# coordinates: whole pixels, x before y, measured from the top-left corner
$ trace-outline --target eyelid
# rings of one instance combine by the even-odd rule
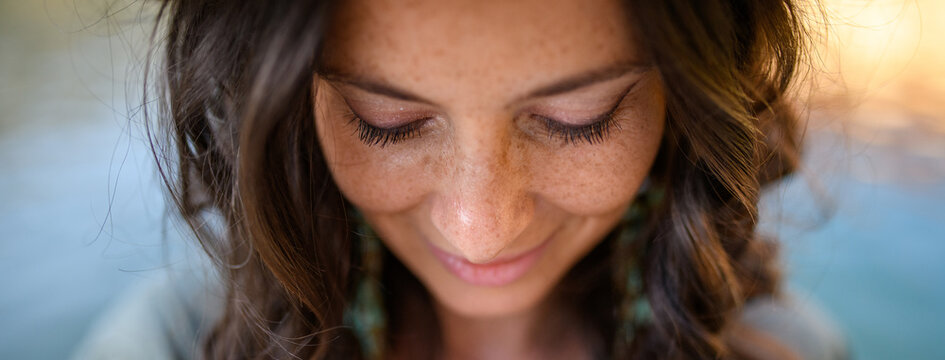
[[[435,117],[427,112],[415,111],[405,111],[403,107],[399,107],[394,105],[388,106],[392,110],[375,110],[375,112],[383,113],[388,112],[392,112],[392,114],[374,115],[368,115],[357,110],[358,106],[351,103],[358,100],[351,100],[343,95],[341,97],[346,106],[348,112],[372,126],[381,129],[386,129],[391,130],[408,126],[412,123],[427,120]],[[397,108],[397,110],[392,109]]]
[[[620,104],[607,111],[590,119],[585,120],[580,124],[574,124],[549,117],[541,115],[533,115],[545,121],[549,121],[552,126],[562,129],[579,129],[588,127],[605,120],[608,118],[613,116]]]
[[[559,114],[552,115],[551,113],[555,112],[554,110],[546,111],[534,111],[534,113],[539,113],[543,117],[552,119],[560,123],[565,126],[578,127],[591,124],[603,118],[608,114],[613,114],[620,105],[625,99],[641,81],[643,79],[636,79],[611,100],[610,99],[608,110],[605,111],[589,118],[579,119],[575,119],[575,121],[570,121],[562,113],[566,113],[566,111],[559,111]]]
[[[546,129],[549,138],[557,138],[563,141],[566,145],[575,144],[579,141],[583,141],[589,144],[596,144],[602,142],[611,131],[620,128],[619,122],[617,121],[616,114],[619,107],[596,117],[593,121],[585,125],[571,125],[546,117],[539,115],[532,115],[542,121]]]
[[[609,110],[582,121],[578,124],[539,114],[530,115],[542,122],[550,138],[558,137],[566,144],[574,144],[581,141],[591,144],[601,143],[612,130],[620,128],[615,116],[628,95],[642,81],[638,79],[626,88]],[[349,122],[357,122],[356,133],[361,141],[367,145],[383,147],[420,136],[420,132],[426,123],[436,116],[426,116],[393,126],[379,126],[368,121],[353,108],[347,97],[341,96],[346,105]]]
[[[429,117],[416,120],[394,127],[386,128],[373,125],[368,122],[349,108],[346,114],[349,123],[356,122],[355,132],[360,141],[369,146],[378,146],[382,148],[416,136],[419,137],[425,124],[433,118]]]
[[[614,115],[629,94],[640,83],[640,79],[632,83],[624,90],[620,94],[609,108],[604,112],[592,117],[589,119],[583,119],[576,123],[574,122],[568,121],[552,116],[540,115],[541,117],[552,120],[565,127],[578,128],[594,124]]]
[[[547,116],[536,114],[531,116],[543,122],[548,134],[549,138],[557,138],[564,142],[565,145],[571,145],[581,141],[591,144],[597,144],[603,141],[610,132],[621,128],[616,116],[627,97],[641,80],[637,80],[627,87],[627,88],[617,99],[615,104],[608,110],[589,119],[581,121],[580,124],[576,124],[555,119]]]
[[[377,121],[358,112],[352,103],[356,101],[352,96],[345,96],[344,91],[331,83],[344,106],[342,115],[348,125],[354,124],[354,135],[363,143],[369,146],[377,146],[381,148],[421,135],[420,131],[428,121],[434,118],[434,116],[413,116],[398,114],[397,120],[389,120],[395,116],[383,116],[382,122],[389,124],[379,125]],[[400,120],[401,118],[408,120],[405,122]],[[397,106],[387,106],[391,109]],[[403,110],[402,106],[397,110]]]

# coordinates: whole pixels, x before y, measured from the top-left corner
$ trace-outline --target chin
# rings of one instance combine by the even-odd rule
[[[550,279],[537,276],[526,276],[530,282],[525,279],[521,282],[502,287],[483,287],[466,284],[457,279],[450,279],[449,284],[424,284],[438,305],[460,316],[471,318],[490,318],[514,316],[536,308],[548,297],[554,284],[546,282]]]

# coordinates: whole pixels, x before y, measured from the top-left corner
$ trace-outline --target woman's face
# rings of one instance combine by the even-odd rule
[[[316,130],[332,176],[346,198],[359,208],[394,254],[422,281],[440,305],[463,316],[508,316],[536,306],[573,265],[603,239],[627,209],[650,168],[657,151],[664,126],[664,98],[658,73],[643,63],[618,0],[545,1],[421,0],[417,1],[359,0],[345,2],[335,15],[324,42],[323,73],[315,77]]]

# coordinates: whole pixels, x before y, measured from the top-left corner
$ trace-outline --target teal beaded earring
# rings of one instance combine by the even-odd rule
[[[650,322],[652,318],[652,311],[644,291],[642,276],[639,266],[639,261],[645,254],[640,254],[633,258],[622,258],[614,263],[614,275],[615,287],[620,293],[619,302],[616,306],[616,315],[618,319],[618,326],[615,341],[617,358],[623,358],[622,353],[626,344],[630,344],[633,340],[637,330]],[[622,218],[621,227],[614,242],[614,254],[621,255],[629,255],[629,249],[639,238],[653,210],[662,203],[664,196],[663,188],[652,185],[648,180],[642,187],[636,198]]]
[[[362,270],[354,301],[346,310],[344,317],[345,325],[350,327],[354,332],[360,344],[364,360],[377,360],[382,359],[385,346],[387,321],[381,288],[381,275],[383,264],[383,249],[379,238],[357,210],[352,212],[357,224],[354,236],[360,250],[360,254]]]

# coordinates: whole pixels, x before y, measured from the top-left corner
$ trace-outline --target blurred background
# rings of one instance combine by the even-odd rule
[[[0,355],[0,359],[61,359],[67,357],[96,319],[124,289],[161,276],[165,269],[190,263],[199,253],[166,216],[166,207],[143,130],[141,78],[152,14],[137,1],[75,0],[0,0]],[[778,235],[783,243],[788,287],[829,311],[846,335],[856,359],[945,359],[945,164],[945,2],[938,0],[827,0],[822,3],[828,25],[819,20],[812,25],[817,34],[809,79],[800,89],[812,95],[804,108],[809,119],[804,170],[765,194],[762,207],[763,231]]]

